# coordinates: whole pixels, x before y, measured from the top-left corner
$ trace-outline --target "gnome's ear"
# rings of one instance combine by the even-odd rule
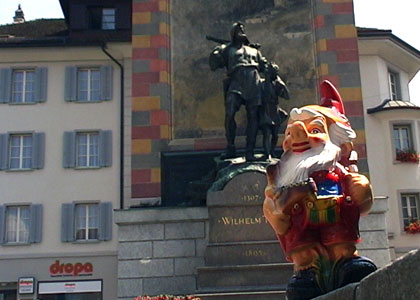
[[[331,82],[327,80],[323,80],[320,86],[321,100],[321,106],[332,108],[333,107],[337,109],[341,114],[345,115],[345,112],[343,104],[342,99],[338,91],[335,87]]]

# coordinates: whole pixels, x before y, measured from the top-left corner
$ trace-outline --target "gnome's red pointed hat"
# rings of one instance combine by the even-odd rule
[[[350,123],[345,115],[344,106],[340,94],[333,84],[327,80],[323,80],[320,87],[321,99],[321,105],[310,105],[299,108],[294,108],[290,113],[289,123],[310,116],[322,115],[327,119],[328,129],[331,141],[338,146],[351,141],[357,137],[354,131],[351,127]]]

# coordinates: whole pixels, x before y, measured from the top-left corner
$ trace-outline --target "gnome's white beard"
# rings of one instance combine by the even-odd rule
[[[282,157],[280,163],[280,173],[277,182],[277,186],[280,187],[286,186],[294,183],[298,183],[308,179],[310,174],[316,171],[325,170],[330,170],[334,168],[338,159],[340,158],[340,148],[331,142],[329,140],[325,145],[321,145],[315,148],[312,148],[301,153],[294,153],[291,151],[286,152]]]

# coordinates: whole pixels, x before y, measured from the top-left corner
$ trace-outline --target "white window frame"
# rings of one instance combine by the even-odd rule
[[[30,222],[31,222],[30,209],[30,205],[8,205],[7,207],[6,205],[5,224],[5,244],[28,244],[30,241],[30,233],[29,229],[31,225]],[[9,213],[12,208],[17,208],[16,224],[14,224],[16,228],[16,234],[15,232],[16,239],[14,240],[9,240],[8,233],[10,231],[8,225],[9,227],[9,217],[10,219]],[[21,211],[23,208],[27,209],[29,214],[28,215],[28,224],[29,222],[28,228],[24,231],[26,231],[27,239],[23,240],[21,238],[21,226],[23,226],[21,218]]]
[[[94,131],[84,132],[80,131],[82,132],[76,132],[76,168],[98,168],[100,167],[99,162],[99,153],[100,149],[99,140],[99,133],[98,131]],[[83,135],[87,136],[86,137],[86,143],[85,148],[86,154],[80,154],[79,151],[80,144],[79,137]],[[92,144],[91,139],[92,141],[92,136],[96,136],[96,155],[91,154],[91,148]],[[79,164],[79,160],[80,156],[85,156],[86,158],[86,164],[84,165]],[[96,164],[94,164],[94,158],[96,158]]]
[[[99,221],[100,223],[99,214],[99,203],[77,203],[75,204],[74,213],[74,229],[74,237],[76,242],[85,241],[97,241],[99,238]],[[81,208],[80,207],[85,210],[85,215],[83,216],[85,225],[83,228],[78,226],[79,224],[78,220],[81,218],[78,214],[78,208]],[[90,208],[92,207],[96,207],[96,210],[97,214],[93,216],[96,218],[96,227],[91,227],[90,220],[92,216],[90,214]],[[78,230],[83,230],[85,234],[85,238],[78,238],[77,236]],[[96,229],[96,236],[92,237],[91,238],[89,229]]]
[[[102,15],[101,26],[102,30],[115,30],[116,28],[116,9],[114,8],[103,8],[102,11]],[[108,21],[107,18],[110,18]]]
[[[401,95],[400,82],[400,78],[399,73],[392,70],[388,70],[388,83],[390,98],[392,100],[401,100],[402,96]]]
[[[402,224],[404,229],[410,222],[415,220],[419,220],[420,214],[420,197],[419,192],[413,192],[405,191],[400,193],[401,216]],[[415,203],[413,207],[410,202],[410,197],[414,197],[414,198]],[[417,217],[413,217],[412,213],[412,209],[416,210]],[[403,205],[403,198],[405,198],[406,204],[408,205],[404,206]],[[404,211],[408,212],[407,213],[407,217],[405,219],[404,215]]]
[[[9,170],[26,170],[31,169],[31,166],[27,167],[23,166],[24,159],[30,159],[30,163],[32,166],[33,152],[33,134],[29,133],[23,133],[21,134],[12,134],[10,135],[8,152],[9,150],[9,160],[8,162],[9,166]],[[30,137],[31,139],[30,147],[31,149],[31,156],[29,157],[25,157],[23,153],[24,151],[24,138],[26,137]],[[19,139],[19,156],[17,157],[12,156],[12,139],[18,137]],[[17,158],[19,162],[19,166],[16,168],[12,168],[12,159],[16,159]]]
[[[78,68],[77,71],[77,99],[80,101],[94,102],[98,102],[101,101],[101,79],[100,68],[94,67],[84,67],[82,68]],[[81,83],[81,72],[87,72],[87,90],[83,90],[82,91],[80,81]],[[97,89],[93,89],[93,85],[92,72],[97,72],[98,74],[98,81],[99,81]],[[81,91],[86,92],[87,96],[87,98],[85,99],[81,97]],[[97,98],[92,97],[93,93],[93,92],[97,92]]]
[[[31,103],[35,103],[35,85],[36,77],[35,70],[33,69],[15,69],[12,73],[12,91],[11,102],[12,104]],[[16,81],[15,76],[18,73],[23,73],[22,85],[22,89],[17,92],[19,93],[17,93],[15,89],[15,85]],[[29,92],[27,89],[29,81],[28,82],[27,76],[28,72],[33,74],[32,88]],[[21,101],[16,101],[16,96],[17,94],[22,94],[22,98]],[[32,99],[30,100],[27,99],[30,92],[32,95]]]
[[[392,148],[393,162],[397,164],[402,162],[396,160],[397,154],[397,146],[395,142],[394,135],[394,128],[397,127],[408,127],[409,129],[409,149],[407,150],[413,150],[419,153],[418,146],[419,141],[417,137],[419,133],[420,126],[420,122],[419,124],[419,128],[416,127],[416,125],[415,121],[409,120],[394,120],[389,122],[390,126],[390,135]]]

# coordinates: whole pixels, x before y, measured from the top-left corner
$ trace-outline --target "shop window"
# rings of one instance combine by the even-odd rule
[[[395,72],[391,71],[388,71],[388,76],[389,86],[390,96],[391,100],[401,100],[401,91],[399,74]]]
[[[16,244],[37,243],[41,242],[42,236],[42,204],[33,204],[31,205],[0,205],[0,244]]]
[[[402,194],[401,197],[401,202],[402,212],[403,222],[404,228],[413,222],[419,220],[419,194],[417,193],[411,193],[409,194]]]
[[[6,68],[4,69],[0,69],[0,103],[21,104],[45,102],[47,97],[47,68],[21,69]]]
[[[106,130],[101,130],[97,131],[80,131],[64,132],[63,159],[63,167],[68,168],[89,169],[93,168],[110,167],[112,164],[112,131]]]
[[[0,170],[23,170],[42,169],[44,166],[45,134],[44,133],[24,133],[20,134],[0,134]]]
[[[112,204],[109,202],[102,202],[100,203],[70,203],[62,205],[62,229],[61,238],[63,242],[103,241],[112,240]]]
[[[66,68],[65,77],[65,101],[72,102],[96,102],[110,100],[112,99],[112,87],[113,77],[112,79],[113,70],[112,66],[106,65],[107,66],[95,67],[82,67],[70,66]]]

